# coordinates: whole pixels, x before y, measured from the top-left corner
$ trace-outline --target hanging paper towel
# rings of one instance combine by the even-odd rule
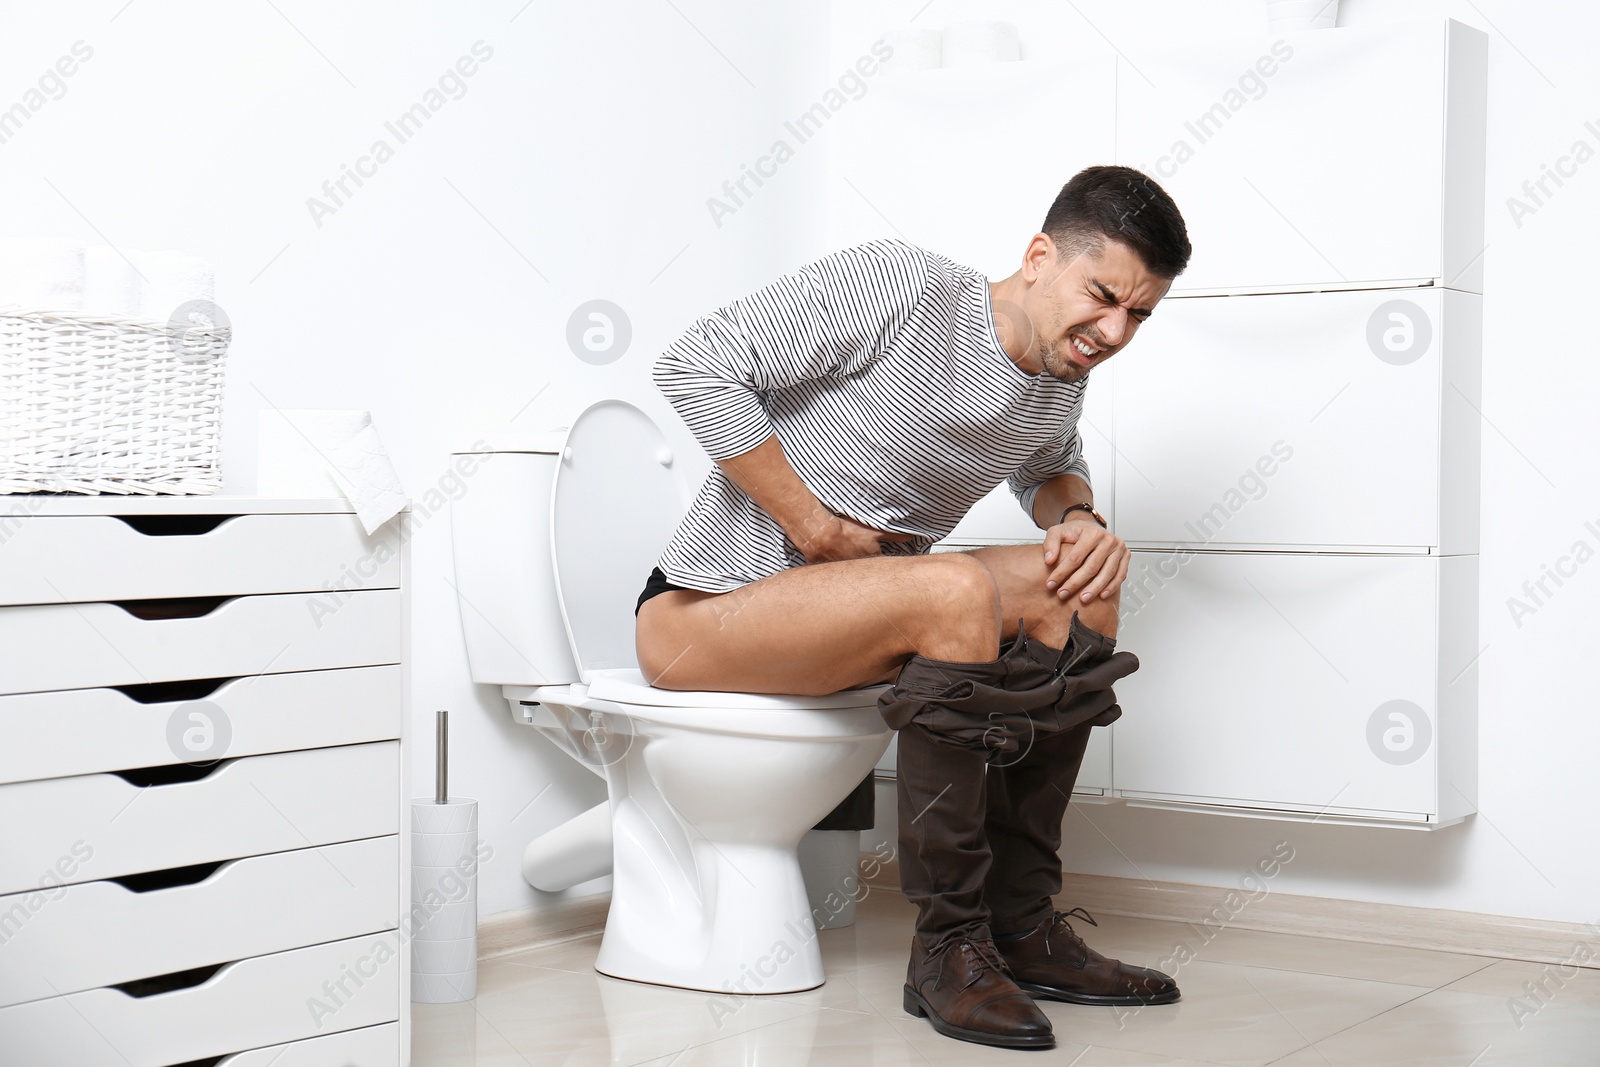
[[[257,494],[267,496],[319,498],[340,494],[353,505],[368,535],[410,503],[372,423],[370,412],[342,410],[266,409],[259,411]]]

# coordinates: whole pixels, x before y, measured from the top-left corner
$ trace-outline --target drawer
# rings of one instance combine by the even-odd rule
[[[108,880],[0,897],[0,927],[7,935],[0,947],[0,1007],[394,928],[398,924],[399,837],[390,836],[229,861],[213,871],[158,872],[171,877],[129,880],[131,887]],[[144,888],[159,881],[169,888]],[[179,878],[191,884],[170,885]]]
[[[408,965],[392,931],[232,962],[193,986],[139,997],[114,988],[99,988],[0,1009],[0,1045],[8,1062],[33,1067],[159,1067],[398,1020],[402,970]]]
[[[1432,288],[1164,300],[1158,322],[1139,336],[1137,358],[1119,367],[1115,398],[1117,449],[1115,531],[1134,547],[1187,546],[1464,553],[1476,552],[1479,468],[1480,297]],[[1386,345],[1410,345],[1396,355]]]
[[[0,605],[33,604],[321,590],[332,587],[363,588],[397,587],[401,580],[396,524],[385,524],[373,538],[366,535],[356,514],[320,514],[23,516],[7,520],[4,563],[0,570]]]
[[[1174,286],[1175,292],[1248,286],[1281,288],[1439,277],[1463,288],[1481,287],[1481,266],[1472,262],[1484,249],[1484,149],[1488,38],[1478,30],[1437,18],[1404,23],[1340,28],[1338,33],[1237,34],[1138,52],[1137,65],[1124,59],[1116,76],[1117,162],[1143,170],[1161,183],[1182,211],[1194,250],[1193,261]]]
[[[98,603],[0,607],[0,646],[8,652],[0,662],[0,694],[109,686],[399,662],[402,648],[401,589],[332,594],[301,593],[235,597],[220,602],[147,600],[128,604]],[[164,615],[180,614],[184,617],[141,618],[135,612]]]
[[[395,1067],[400,1064],[400,1024],[395,1022],[252,1050],[228,1057],[218,1062],[217,1067]]]
[[[142,783],[167,772],[205,775],[196,780],[144,785],[107,773],[0,785],[0,827],[4,828],[5,847],[0,850],[0,893],[16,893],[51,884],[80,882],[399,833],[399,745],[398,741],[228,759],[209,768],[171,767],[129,774]]]
[[[1135,550],[1124,590],[1119,646],[1140,656],[1142,669],[1115,685],[1124,716],[1115,724],[1114,785],[1122,797],[1423,824],[1440,819],[1440,751],[1463,743],[1473,724],[1462,721],[1451,703],[1471,681],[1452,687],[1474,655],[1471,639],[1440,633],[1442,604],[1461,602],[1453,589],[1470,580],[1470,558],[1248,553],[1159,554]],[[1403,741],[1411,750],[1393,753],[1382,748],[1393,709],[1405,709]]]
[[[0,783],[199,761],[391,739],[399,737],[402,710],[401,667],[391,665],[240,677],[212,683],[172,682],[118,689],[100,688],[0,696],[0,737],[23,739],[23,743],[0,747]]]

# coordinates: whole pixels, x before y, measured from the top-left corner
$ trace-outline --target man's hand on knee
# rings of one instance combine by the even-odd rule
[[[1116,595],[1127,575],[1130,553],[1123,541],[1091,519],[1070,519],[1048,529],[1043,545],[1045,566],[1050,569],[1045,584],[1063,602],[1075,595],[1084,603],[1091,603],[1097,598],[1106,599]]]

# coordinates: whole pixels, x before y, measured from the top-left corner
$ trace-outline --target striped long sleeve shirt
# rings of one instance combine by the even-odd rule
[[[776,434],[790,463],[809,490],[830,510],[873,528],[913,535],[912,542],[884,544],[887,554],[922,554],[947,535],[975,503],[1005,480],[1027,512],[1042,482],[1068,471],[1089,480],[1077,428],[1087,376],[1069,385],[1046,374],[1028,375],[1007,356],[994,332],[988,281],[982,274],[901,240],[878,240],[826,256],[696,321],[654,364],[654,381],[714,461],[742,454]],[[675,585],[720,593],[806,562],[780,525],[718,469],[713,467],[660,559],[660,568]]]

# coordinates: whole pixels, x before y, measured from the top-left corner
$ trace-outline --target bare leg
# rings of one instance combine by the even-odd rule
[[[915,557],[877,557],[794,568],[725,594],[675,590],[652,598],[639,611],[636,645],[642,670],[653,685],[671,689],[816,695],[891,680],[911,655],[961,662],[993,661],[1002,641],[1015,636],[1019,617],[1039,640],[1059,647],[1066,642],[1074,609],[1084,624],[1110,636],[1115,635],[1118,598],[1063,602],[1044,586],[1047,573],[1040,545],[1019,545]]]
[[[994,582],[986,568],[963,553],[917,557],[876,557],[794,568],[722,595],[676,590],[652,598],[639,610],[637,646],[641,669],[652,684],[670,689],[807,694],[832,693],[890,677],[911,656],[919,653],[940,659],[980,661],[995,658],[1000,640],[1000,612]]]

